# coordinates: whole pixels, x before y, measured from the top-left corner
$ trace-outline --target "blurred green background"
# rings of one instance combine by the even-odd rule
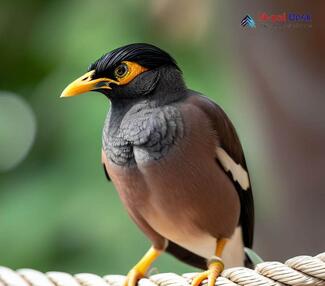
[[[85,72],[89,64],[111,49],[133,42],[150,42],[173,54],[182,70],[188,86],[209,96],[223,106],[235,124],[244,146],[253,181],[257,211],[256,250],[267,258],[279,259],[297,254],[295,250],[321,252],[324,242],[306,245],[307,237],[299,241],[301,230],[297,228],[290,229],[297,219],[289,217],[292,212],[287,205],[293,185],[287,184],[285,172],[276,170],[284,158],[271,147],[278,144],[267,136],[273,137],[271,122],[275,122],[269,114],[283,114],[278,111],[266,112],[268,104],[261,104],[265,92],[258,91],[259,85],[254,79],[256,73],[263,76],[263,68],[259,70],[241,62],[240,57],[254,63],[254,58],[247,56],[248,44],[242,49],[239,34],[244,32],[239,24],[242,17],[247,13],[248,7],[234,6],[220,7],[211,1],[78,1],[2,0],[0,6],[0,52],[1,56],[0,101],[0,264],[13,268],[30,267],[43,271],[58,270],[71,272],[126,273],[151,244],[129,219],[112,184],[106,181],[101,164],[101,131],[109,104],[103,95],[93,93],[70,100],[59,99],[60,93],[67,84]],[[171,271],[180,273],[193,270],[168,255],[164,255],[154,264],[160,272]],[[325,198],[323,192],[317,194],[304,212],[309,213],[315,201]],[[257,54],[265,53],[270,60],[272,51],[266,52],[264,45],[257,47]],[[315,183],[312,189],[319,192],[323,186]],[[290,249],[291,235],[298,238]],[[325,233],[318,226],[320,238]],[[292,144],[284,148],[291,150],[296,145]],[[278,79],[266,78],[274,83]],[[316,128],[319,138],[322,131]],[[298,158],[298,151],[291,157]],[[249,9],[257,9],[253,3]],[[309,167],[318,169],[310,162]],[[265,35],[257,31],[255,35]]]

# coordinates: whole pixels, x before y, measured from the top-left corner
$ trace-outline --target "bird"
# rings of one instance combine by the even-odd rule
[[[187,87],[181,70],[175,59],[169,53],[154,45],[146,43],[134,43],[117,48],[103,55],[89,66],[86,73],[71,83],[63,90],[61,97],[66,98],[92,91],[104,94],[110,107],[105,120],[102,135],[101,159],[107,179],[113,183],[130,217],[151,242],[151,247],[127,274],[124,286],[135,286],[140,279],[145,276],[153,262],[164,252],[169,253],[181,261],[204,270],[193,278],[191,286],[198,286],[207,278],[209,286],[215,285],[216,280],[225,267],[234,266],[243,266],[246,260],[244,248],[252,249],[254,228],[254,205],[251,184],[242,146],[233,124],[220,106],[206,96]]]

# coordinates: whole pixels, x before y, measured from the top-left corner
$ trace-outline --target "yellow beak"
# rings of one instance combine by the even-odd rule
[[[111,89],[110,84],[111,83],[118,84],[120,83],[116,81],[108,78],[102,78],[92,79],[92,75],[94,74],[94,70],[88,72],[68,85],[63,91],[60,97],[69,97],[78,95],[82,94],[86,92],[102,89]]]

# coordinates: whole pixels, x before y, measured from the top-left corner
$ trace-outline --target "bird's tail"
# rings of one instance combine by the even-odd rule
[[[249,268],[254,269],[257,264],[263,262],[262,258],[255,252],[252,249],[244,247],[245,257],[245,267]]]

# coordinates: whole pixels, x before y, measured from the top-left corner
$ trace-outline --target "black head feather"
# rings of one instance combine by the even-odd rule
[[[137,43],[133,44],[130,44],[116,49],[104,55],[95,62],[89,66],[88,71],[95,70],[93,78],[106,77],[114,78],[114,69],[123,61],[131,61],[136,62],[144,67],[150,69],[154,69],[166,65],[171,65],[180,70],[176,62],[169,54],[157,47],[153,45],[144,43]]]

